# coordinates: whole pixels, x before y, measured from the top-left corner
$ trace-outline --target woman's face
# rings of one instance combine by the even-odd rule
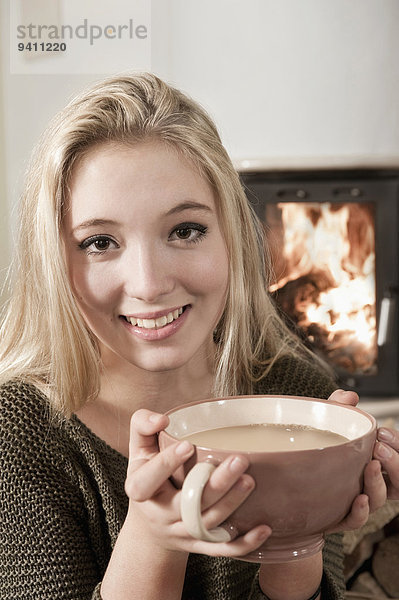
[[[64,236],[70,281],[81,312],[87,324],[99,341],[102,356],[106,363],[125,361],[138,368],[157,372],[180,368],[186,364],[199,365],[213,355],[213,331],[223,311],[228,286],[228,255],[218,220],[213,192],[207,181],[199,175],[193,166],[175,151],[158,142],[147,142],[131,147],[109,143],[96,147],[77,164],[72,175],[69,207],[64,220]]]

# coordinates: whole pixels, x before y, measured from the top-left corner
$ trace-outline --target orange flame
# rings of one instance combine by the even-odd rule
[[[272,293],[278,290],[277,297],[284,309],[308,335],[311,340],[326,356],[333,363],[350,372],[370,372],[375,368],[377,351],[376,338],[375,246],[373,210],[371,204],[353,203],[346,204],[316,203],[278,203],[281,223],[280,238],[280,258],[276,261],[281,275],[271,289]]]

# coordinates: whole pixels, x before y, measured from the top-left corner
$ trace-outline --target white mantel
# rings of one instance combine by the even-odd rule
[[[300,171],[319,170],[382,169],[386,169],[399,170],[399,154],[396,156],[357,155],[315,156],[292,156],[278,157],[256,158],[244,158],[234,160],[234,166],[240,172]]]
[[[361,409],[371,414],[376,418],[379,425],[383,425],[386,419],[393,419],[396,428],[399,429],[399,397],[384,398],[376,397],[371,398],[361,397],[358,406]]]

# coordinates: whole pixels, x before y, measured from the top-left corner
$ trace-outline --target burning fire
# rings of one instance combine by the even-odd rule
[[[275,271],[278,277],[277,282],[271,287],[283,309],[304,331],[316,349],[321,351],[329,362],[351,373],[370,373],[375,371],[377,350],[376,339],[375,248],[373,211],[371,204],[351,203],[291,203],[287,202],[269,206],[274,215],[271,220],[276,222],[277,214],[280,222],[277,228],[278,246],[274,262]],[[267,214],[266,221],[274,228]]]

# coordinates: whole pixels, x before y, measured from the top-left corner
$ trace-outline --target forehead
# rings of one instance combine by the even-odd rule
[[[96,146],[85,153],[73,167],[68,188],[68,206],[74,212],[84,212],[85,206],[89,209],[98,208],[107,208],[111,206],[135,203],[147,203],[147,208],[158,205],[161,209],[165,204],[181,201],[184,197],[205,200],[214,205],[215,198],[211,185],[200,172],[196,165],[175,148],[159,141],[146,141],[132,145],[111,143],[111,142]]]

